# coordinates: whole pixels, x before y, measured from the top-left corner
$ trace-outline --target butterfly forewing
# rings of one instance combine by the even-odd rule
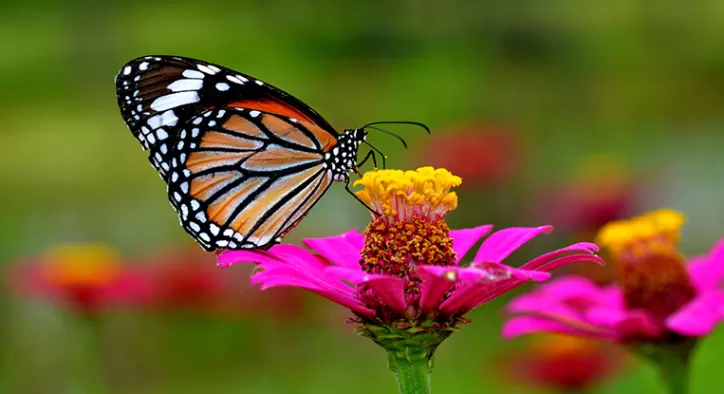
[[[251,248],[267,248],[276,243],[303,218],[329,187],[332,181],[344,179],[359,143],[337,133],[317,112],[283,91],[247,75],[210,63],[187,58],[163,56],[149,56],[133,60],[123,67],[116,79],[117,99],[123,118],[134,135],[149,153],[149,159],[167,183],[169,200],[178,213],[182,226],[205,250]],[[347,143],[339,150],[339,138],[347,138]]]
[[[116,86],[118,102],[124,120],[144,148],[151,150],[149,158],[156,169],[165,175],[171,166],[168,162],[170,148],[169,139],[174,140],[178,135],[179,127],[192,117],[200,114],[208,109],[226,106],[253,109],[289,116],[317,125],[328,136],[334,137],[337,133],[321,116],[305,104],[283,91],[250,76],[210,63],[187,58],[163,56],[149,56],[132,60],[122,68],[116,79]]]

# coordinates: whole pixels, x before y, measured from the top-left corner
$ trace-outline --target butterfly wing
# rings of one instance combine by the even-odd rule
[[[207,111],[195,117],[180,131],[179,140],[171,160],[172,168],[168,179],[170,200],[179,213],[181,224],[205,249],[267,248],[278,242],[311,208],[330,186],[332,179],[323,156],[337,141],[331,138],[320,140],[316,135],[328,135],[315,125],[306,121],[261,111],[234,107],[224,107]]]
[[[299,100],[272,86],[241,73],[209,63],[187,58],[159,56],[135,59],[123,67],[116,80],[118,100],[122,115],[132,132],[146,150],[150,150],[149,160],[168,184],[169,200],[177,211],[183,227],[205,250],[251,248],[267,248],[276,243],[300,221],[330,186],[333,178],[324,161],[324,156],[337,142],[338,134],[320,115]]]
[[[171,56],[148,56],[133,60],[124,66],[116,78],[116,88],[118,103],[123,119],[145,150],[150,150],[149,160],[164,178],[171,167],[169,162],[171,147],[176,141],[181,127],[190,119],[209,109],[227,106],[244,108],[274,113],[313,123],[330,135],[337,136],[336,131],[315,111],[299,100],[281,90],[245,74],[220,66],[194,59]]]

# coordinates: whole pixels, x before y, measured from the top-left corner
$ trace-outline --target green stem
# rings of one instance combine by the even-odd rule
[[[389,357],[389,368],[395,374],[398,384],[400,394],[430,394],[430,377],[432,370],[432,359],[404,358],[398,357],[390,352]]]
[[[665,387],[668,394],[686,394],[689,392],[690,370],[690,357],[696,343],[694,338],[680,339],[680,341],[666,343],[644,342],[634,345],[632,348],[635,353],[651,362],[656,368]]]

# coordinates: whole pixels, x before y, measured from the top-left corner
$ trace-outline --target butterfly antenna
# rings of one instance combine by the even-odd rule
[[[407,150],[408,146],[405,140],[400,136],[396,134],[391,132],[374,126],[369,126],[369,125],[364,127],[364,129],[372,129],[380,131],[389,135],[393,136],[399,140]]]
[[[409,121],[376,121],[378,122],[373,122],[366,125],[361,128],[365,128],[369,126],[370,126],[382,124],[403,124],[414,125],[422,128],[429,134],[431,134],[430,128],[424,124],[419,122]]]

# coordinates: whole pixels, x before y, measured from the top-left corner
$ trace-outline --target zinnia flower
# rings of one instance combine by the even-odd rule
[[[565,277],[542,286],[529,294],[519,296],[510,303],[508,310],[516,316],[509,320],[503,330],[504,336],[509,337],[538,332],[554,332],[618,342],[656,361],[657,365],[666,369],[664,376],[670,384],[681,386],[688,363],[688,358],[697,338],[708,335],[723,318],[724,295],[721,286],[724,275],[724,240],[720,241],[707,255],[692,258],[686,263],[678,248],[680,229],[684,222],[683,214],[670,210],[658,210],[630,220],[613,222],[605,226],[598,235],[598,242],[607,248],[618,268],[619,284],[602,287],[582,277]]]
[[[152,296],[152,287],[146,276],[129,265],[125,264],[115,250],[104,244],[60,244],[49,250],[42,257],[31,259],[24,259],[10,266],[10,287],[19,295],[24,297],[45,298],[84,314],[95,314],[113,307],[147,304]]]
[[[457,195],[450,189],[461,184],[461,179],[444,170],[424,167],[414,171],[387,170],[368,172],[355,184],[365,187],[356,194],[376,212],[363,234],[353,230],[334,237],[305,240],[306,245],[313,251],[290,245],[278,245],[265,252],[253,251],[230,251],[220,254],[218,264],[225,267],[238,262],[256,262],[262,269],[251,278],[263,289],[278,286],[295,286],[314,292],[351,310],[360,333],[368,337],[387,350],[390,369],[396,372],[401,393],[428,393],[430,368],[435,350],[440,343],[467,321],[463,316],[474,308],[530,280],[542,281],[548,279],[550,270],[573,262],[588,261],[603,263],[594,253],[598,247],[589,243],[580,243],[542,255],[516,269],[501,263],[510,254],[537,235],[551,231],[551,226],[532,228],[509,228],[491,234],[482,244],[469,266],[458,265],[462,258],[475,243],[493,229],[489,225],[460,230],[450,230],[443,217],[457,207]]]
[[[533,336],[531,343],[520,351],[508,355],[504,360],[505,373],[514,381],[530,386],[551,388],[563,392],[579,393],[591,388],[609,377],[620,368],[620,364],[624,361],[624,355],[598,341],[583,338],[557,334],[540,334]]]

